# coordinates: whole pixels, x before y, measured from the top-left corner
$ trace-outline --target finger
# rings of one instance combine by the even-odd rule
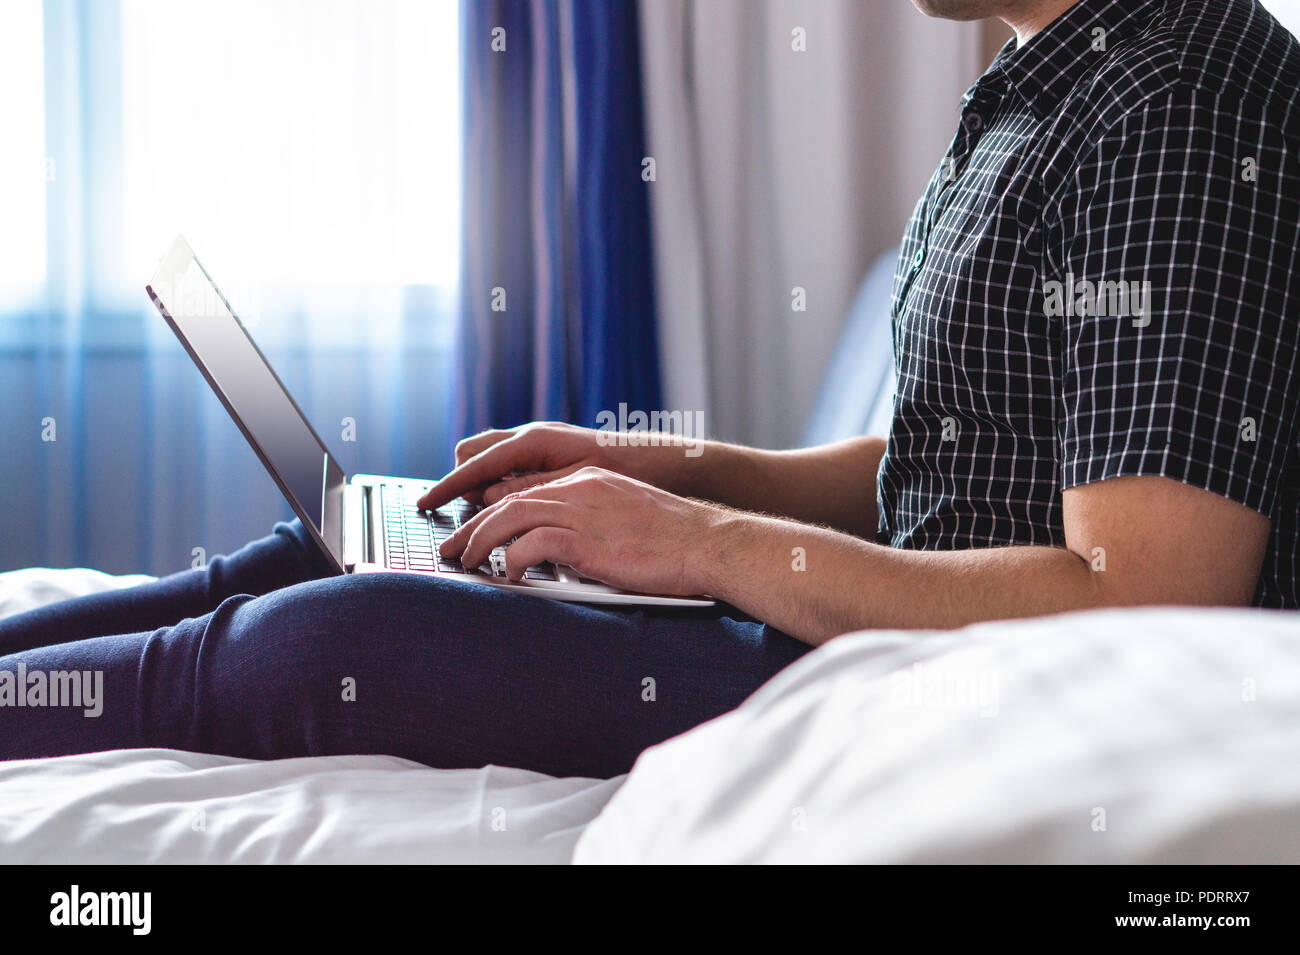
[[[460,465],[489,447],[513,436],[517,433],[517,429],[489,429],[461,440],[455,447],[455,456],[456,464]]]
[[[508,477],[499,481],[486,484],[465,491],[459,496],[468,502],[482,506],[488,506],[496,500],[490,502],[485,500],[485,493],[492,488],[497,486],[507,480],[513,480],[513,477]]]
[[[531,470],[530,464],[536,457],[534,442],[526,440],[527,431],[492,445],[454,469],[439,481],[417,501],[417,506],[427,510],[433,509],[467,492],[493,483],[514,471]]]
[[[570,506],[554,501],[523,498],[515,498],[493,512],[460,541],[447,540],[441,550],[444,556],[457,556],[450,552],[463,545],[463,550],[459,556],[466,567],[477,567],[487,560],[494,548],[539,527],[550,526],[572,529],[574,515]]]
[[[576,464],[569,467],[550,471],[542,471],[521,475],[501,481],[486,488],[482,495],[482,503],[487,506],[496,503],[509,494],[518,492],[565,477],[582,467]]]
[[[535,498],[566,503],[576,493],[572,475],[549,482],[541,483],[515,492],[480,510],[458,528],[444,543],[448,554],[458,553],[464,549],[466,540],[473,534],[480,524],[489,518],[498,510],[516,500]]]
[[[444,541],[444,545],[447,549],[447,553],[459,553],[464,550],[467,541],[484,521],[493,516],[498,510],[517,499],[537,496],[537,489],[528,489],[496,503],[485,507],[465,521]],[[552,500],[560,499],[548,494],[546,498]]]
[[[527,568],[545,562],[568,565],[582,573],[579,563],[582,558],[579,535],[575,530],[556,526],[544,526],[528,531],[506,548],[506,567],[508,580],[517,581],[522,579]]]

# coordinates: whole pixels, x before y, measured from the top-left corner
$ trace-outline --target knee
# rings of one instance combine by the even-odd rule
[[[221,647],[221,668],[244,684],[239,694],[262,693],[303,708],[310,700],[337,699],[350,687],[358,696],[381,688],[389,698],[408,698],[409,692],[427,693],[453,673],[465,676],[492,656],[489,645],[517,634],[520,622],[518,610],[503,605],[512,600],[535,600],[486,588],[430,577],[396,574],[345,575],[301,584],[254,599],[233,597],[214,614],[215,645]]]
[[[409,652],[416,642],[436,638],[439,626],[452,618],[452,596],[446,592],[453,586],[439,580],[392,574],[338,576],[300,584],[254,599],[234,598],[226,626],[233,644],[265,664],[304,672],[359,660],[400,656]]]

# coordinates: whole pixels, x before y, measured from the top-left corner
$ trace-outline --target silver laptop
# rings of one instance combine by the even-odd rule
[[[177,239],[146,287],[150,297],[248,441],[323,554],[338,573],[400,572],[438,576],[554,599],[583,602],[696,607],[713,605],[710,598],[649,595],[621,590],[584,578],[567,566],[545,564],[529,568],[522,582],[511,582],[505,575],[504,547],[498,547],[482,567],[466,568],[438,556],[437,545],[479,509],[462,497],[432,512],[420,511],[415,502],[433,485],[429,480],[360,474],[346,476],[182,237]]]

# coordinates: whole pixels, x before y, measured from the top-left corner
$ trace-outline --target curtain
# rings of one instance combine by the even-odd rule
[[[798,445],[854,292],[873,259],[898,241],[911,209],[952,136],[961,94],[981,71],[978,25],[928,19],[903,0],[887,3],[852,0],[647,0],[640,9],[649,153],[658,159],[659,180],[651,192],[664,400],[671,406],[704,410],[715,437],[775,448]]]
[[[0,60],[7,155],[33,153],[0,183],[8,214],[0,221],[0,478],[6,503],[0,567],[88,565],[114,572],[171,572],[237,547],[290,515],[289,507],[143,292],[155,263],[177,233],[183,232],[345,470],[435,477],[449,462],[451,366],[458,267],[459,97],[456,5],[390,0],[283,0],[171,3],[160,0],[9,0],[0,7]]]
[[[644,146],[637,11],[632,0],[466,0],[462,5],[464,116],[462,296],[457,353],[456,426],[461,435],[538,419],[557,419],[592,426],[601,410],[616,410],[620,403],[648,412],[660,409],[659,377],[647,192],[656,186]]]

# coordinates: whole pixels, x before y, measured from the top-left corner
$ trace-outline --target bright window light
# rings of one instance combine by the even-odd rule
[[[1300,36],[1300,0],[1262,0],[1263,6],[1285,27],[1293,34]]]
[[[458,271],[459,155],[458,3],[450,0],[125,0],[122,6],[125,248],[128,273],[148,275],[177,232],[185,234],[204,262],[263,285],[359,286],[452,285]]]
[[[47,181],[56,171],[46,158],[44,112],[43,14],[41,0],[10,0],[0,5],[0,94],[0,199],[0,287],[34,285],[44,281],[46,266],[45,253],[46,245],[45,194]]]

